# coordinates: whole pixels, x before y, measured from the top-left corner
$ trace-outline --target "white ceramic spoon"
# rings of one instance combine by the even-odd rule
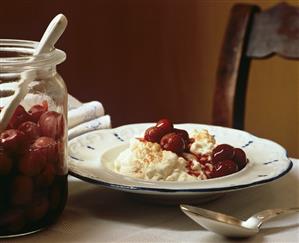
[[[5,105],[1,111],[0,116],[0,133],[6,128],[9,122],[9,121],[13,114],[15,110],[21,101],[26,95],[28,92],[28,87],[29,83],[33,81],[35,78],[35,71],[31,70],[27,70],[29,71],[22,72],[20,81],[14,86],[14,94],[10,96],[6,102],[9,105]]]
[[[205,209],[187,205],[180,205],[181,210],[188,216],[193,220],[199,224],[206,229],[221,235],[229,237],[248,237],[254,235],[258,233],[262,224],[267,221],[277,216],[292,213],[299,212],[299,208],[273,209],[265,210],[255,214],[249,218],[245,222],[232,216],[208,210]]]
[[[49,52],[53,49],[55,44],[63,33],[67,25],[67,21],[66,17],[62,14],[58,14],[58,15],[54,17],[48,26],[41,39],[38,46],[37,47],[34,52],[33,56],[39,55],[40,54]]]
[[[29,83],[35,79],[36,73],[33,69],[29,71],[26,71],[21,74],[21,78],[14,87],[10,89],[6,89],[6,91],[14,91],[14,93],[9,99],[9,104],[4,106],[0,114],[0,134],[7,127],[8,123],[14,112],[16,108],[28,92],[28,87]],[[64,31],[67,25],[67,21],[66,17],[62,14],[57,14],[59,15],[55,16],[48,26],[41,39],[38,45],[33,54],[33,60],[37,55],[49,52],[53,49],[55,44],[58,40]],[[0,99],[1,102],[1,96]]]

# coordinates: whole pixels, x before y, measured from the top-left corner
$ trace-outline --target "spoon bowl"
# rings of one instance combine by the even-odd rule
[[[270,209],[262,211],[253,215],[245,221],[239,219],[232,216],[221,213],[192,206],[186,205],[180,205],[181,210],[189,217],[196,222],[206,229],[221,235],[229,237],[249,237],[254,235],[258,233],[262,224],[267,221],[277,216],[292,213],[299,212],[299,208],[275,209]]]

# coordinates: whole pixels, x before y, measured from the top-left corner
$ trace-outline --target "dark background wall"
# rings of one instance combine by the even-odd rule
[[[114,126],[130,123],[154,121],[162,117],[168,117],[176,122],[211,123],[211,106],[218,56],[230,8],[238,1],[232,0],[88,0],[81,1],[43,0],[11,0],[0,2],[0,38],[11,38],[39,40],[50,20],[58,13],[63,12],[70,21],[66,31],[57,45],[67,53],[67,61],[58,67],[68,87],[70,93],[82,101],[99,100],[104,104],[107,113],[111,115]],[[299,111],[298,99],[299,67],[297,62],[286,61],[277,57],[265,62],[257,61],[253,63],[249,86],[249,94],[247,98],[246,129],[260,136],[275,140],[287,147],[291,155],[299,155]],[[274,0],[241,1],[244,2],[257,3],[265,9],[278,2]],[[295,0],[288,3],[299,2]],[[268,87],[271,80],[271,88]]]

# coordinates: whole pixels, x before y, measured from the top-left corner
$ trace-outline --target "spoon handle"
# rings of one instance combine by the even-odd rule
[[[58,14],[50,23],[47,28],[41,39],[39,44],[34,53],[34,57],[35,56],[39,54],[44,53],[51,51],[54,47],[54,45],[60,37],[64,31],[67,25],[67,21],[66,17],[62,14]]]
[[[258,221],[257,226],[258,228],[265,222],[271,219],[280,215],[282,215],[292,213],[299,212],[299,207],[295,207],[297,208],[293,208],[277,209],[270,209],[262,211],[256,214],[251,217],[252,218],[256,219]]]
[[[9,104],[3,108],[0,114],[0,133],[6,128],[8,124],[10,119],[14,113],[15,110],[21,101],[26,95],[28,92],[28,87],[29,83],[33,81],[35,77],[36,73],[32,70],[27,70],[29,71],[26,71],[21,74],[21,78],[16,87],[15,86],[14,94],[9,98],[10,100]]]

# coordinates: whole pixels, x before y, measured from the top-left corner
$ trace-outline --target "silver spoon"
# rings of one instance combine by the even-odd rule
[[[280,215],[292,213],[299,212],[299,208],[275,209],[271,209],[265,210],[255,214],[249,218],[245,222],[232,216],[192,206],[186,205],[180,205],[181,210],[188,216],[196,222],[206,229],[214,232],[221,235],[229,237],[248,237],[254,235],[258,233],[262,224],[267,221],[275,217]]]

